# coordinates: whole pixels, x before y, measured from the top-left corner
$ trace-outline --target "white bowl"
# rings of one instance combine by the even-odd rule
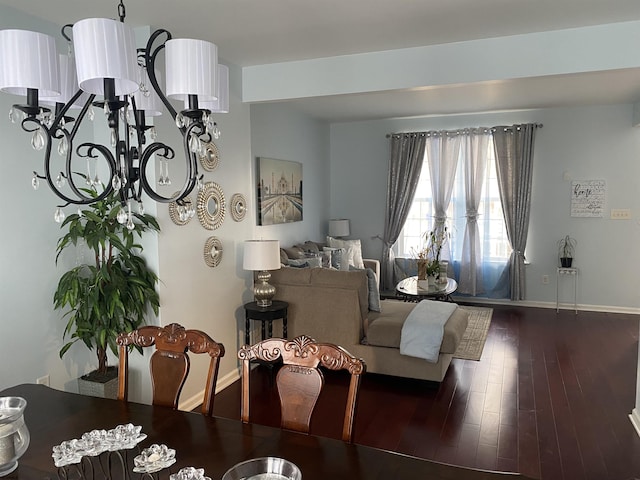
[[[222,480],[301,480],[302,476],[301,472],[297,466],[291,462],[285,459],[274,457],[260,457],[236,464],[223,475]]]

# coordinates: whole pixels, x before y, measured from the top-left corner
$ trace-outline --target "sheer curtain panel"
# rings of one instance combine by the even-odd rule
[[[391,139],[391,154],[388,178],[387,203],[384,228],[381,273],[383,290],[395,290],[394,275],[394,254],[391,248],[398,238],[411,207],[422,166],[425,150],[426,134],[422,133],[392,134]]]
[[[492,137],[490,129],[475,129],[469,131],[463,138],[466,153],[464,165],[464,181],[466,220],[461,259],[458,292],[473,295],[484,293],[481,242],[478,223],[479,207],[487,168],[489,148]]]

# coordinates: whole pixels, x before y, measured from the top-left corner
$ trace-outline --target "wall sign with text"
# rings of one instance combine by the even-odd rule
[[[571,217],[603,217],[606,193],[606,182],[603,180],[586,180],[584,181],[573,181],[571,185]]]

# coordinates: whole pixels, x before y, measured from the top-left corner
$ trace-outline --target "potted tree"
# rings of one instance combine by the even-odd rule
[[[159,296],[156,290],[157,277],[140,254],[143,247],[135,241],[146,231],[159,231],[159,226],[153,215],[127,213],[114,193],[92,204],[77,214],[69,215],[60,227],[67,231],[59,240],[57,246],[56,264],[64,250],[72,245],[78,247],[83,243],[91,254],[93,262],[78,265],[63,274],[59,281],[54,296],[55,309],[67,309],[65,315],[68,319],[62,337],[71,339],[59,350],[61,359],[75,342],[81,341],[90,349],[95,349],[98,365],[96,370],[79,379],[81,393],[98,394],[113,396],[117,385],[117,368],[107,366],[107,348],[117,355],[116,339],[119,333],[132,331],[145,323],[145,316],[151,309],[157,315],[159,308]],[[82,392],[84,380],[94,381],[103,386],[109,379],[114,379],[111,393],[97,392],[95,387],[89,387],[89,391]]]
[[[567,235],[562,239],[558,241],[560,264],[562,268],[571,268],[573,259],[574,251],[577,241],[573,238]]]

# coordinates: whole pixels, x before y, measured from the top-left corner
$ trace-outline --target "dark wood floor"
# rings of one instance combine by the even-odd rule
[[[546,480],[622,480],[640,477],[640,440],[628,417],[635,404],[639,322],[639,315],[561,311],[535,308],[495,306],[487,343],[480,361],[454,360],[442,384],[369,374],[364,375],[357,414],[355,439],[357,443],[467,467],[515,472]],[[346,378],[336,373],[327,376],[327,386],[312,423],[312,433],[340,438],[340,423],[330,420],[339,409]],[[277,398],[270,386],[269,370],[261,366],[253,371],[252,421],[277,426],[279,422]],[[239,419],[240,389],[237,381],[216,396],[214,414]]]

